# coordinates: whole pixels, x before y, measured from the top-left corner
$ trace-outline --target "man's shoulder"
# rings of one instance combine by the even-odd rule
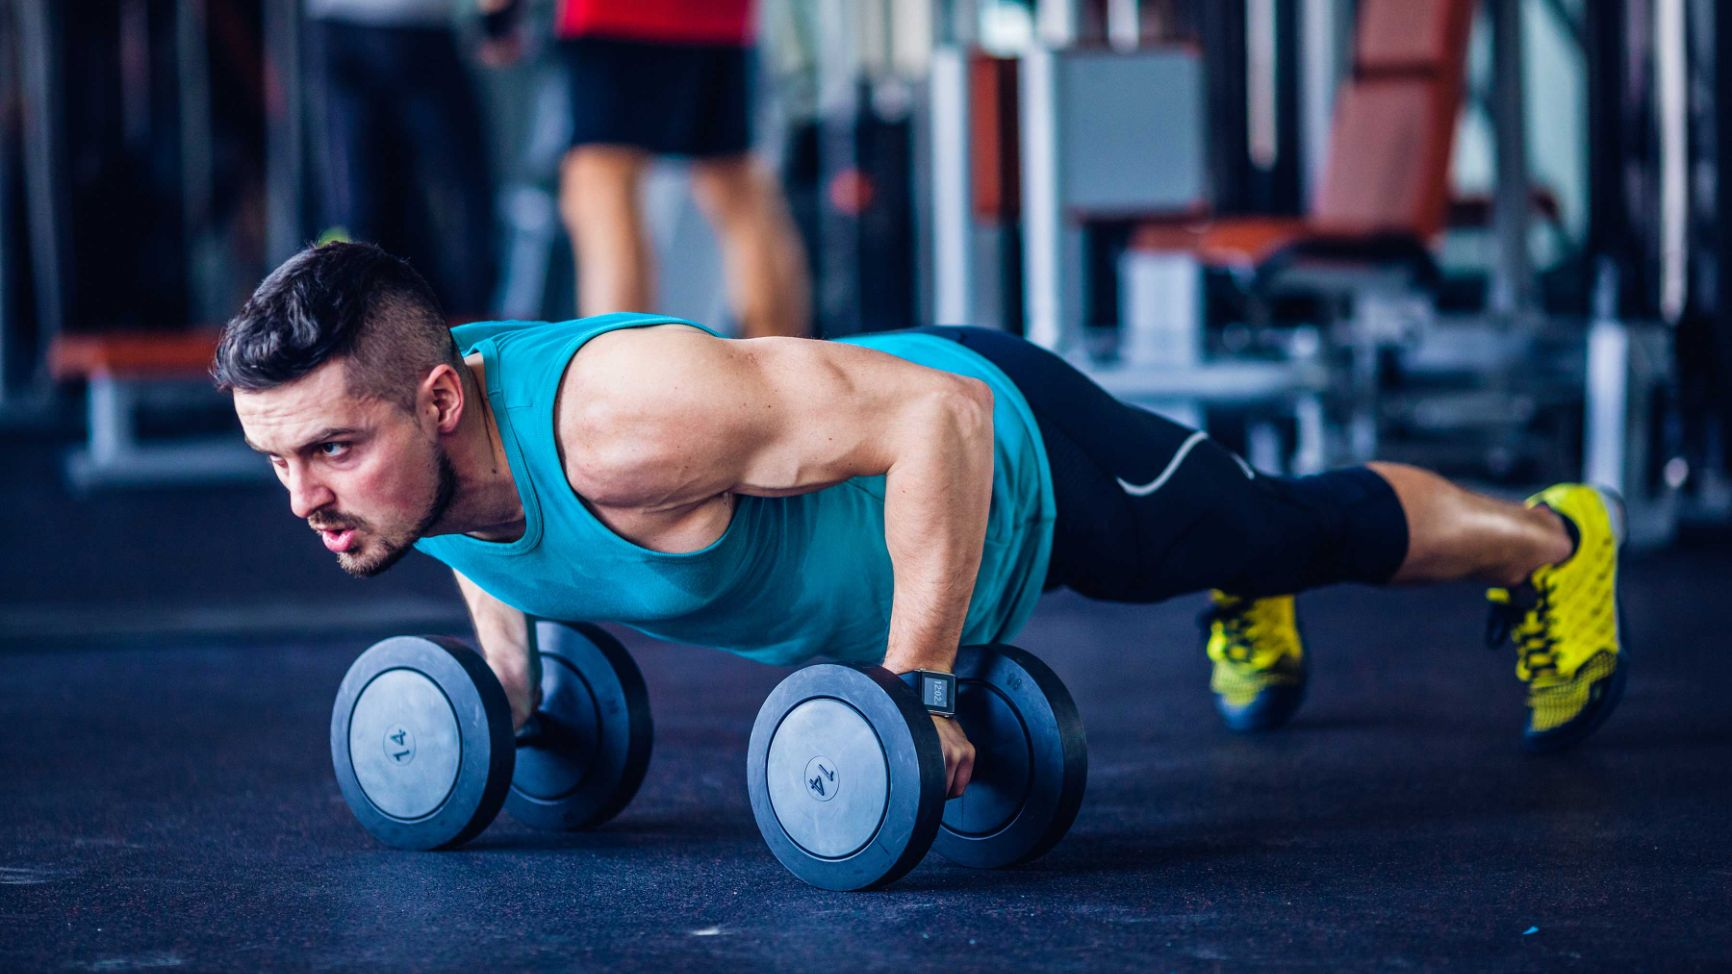
[[[595,492],[618,478],[640,480],[645,466],[654,466],[680,452],[707,402],[710,406],[727,380],[726,345],[711,332],[673,322],[666,325],[608,332],[585,344],[571,360],[560,383],[554,426],[572,487]]]
[[[612,399],[622,396],[635,397],[664,387],[671,368],[676,370],[692,337],[712,341],[725,341],[711,332],[684,321],[666,321],[642,326],[619,328],[596,334],[578,348],[565,373],[562,390],[585,389],[589,395]]]

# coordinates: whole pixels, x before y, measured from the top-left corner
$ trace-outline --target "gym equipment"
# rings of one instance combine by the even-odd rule
[[[450,848],[476,836],[505,808],[525,824],[541,829],[576,830],[594,827],[614,817],[634,796],[647,769],[653,733],[646,688],[640,672],[620,642],[595,625],[538,621],[536,632],[542,669],[540,707],[515,736],[504,690],[481,655],[456,638],[393,636],[369,648],[351,667],[337,694],[330,728],[333,764],[343,796],[362,825],[384,844],[405,849]]]
[[[976,749],[975,775],[962,798],[945,803],[945,766],[936,728],[913,690],[883,668],[820,663],[797,670],[772,691],[756,718],[748,751],[748,792],[760,831],[775,857],[801,880],[831,890],[865,890],[885,885],[904,875],[933,847],[958,864],[989,868],[1025,862],[1048,851],[1073,823],[1086,783],[1086,740],[1074,703],[1056,675],[1031,655],[1007,644],[964,648],[957,658],[957,717]]]
[[[353,663],[339,688],[331,721],[332,761],[342,794],[361,825],[387,846],[422,850],[455,846],[478,834],[499,813],[511,781],[515,755],[509,704],[503,689],[479,654],[453,638],[399,636],[375,644]]]
[[[972,778],[962,797],[948,801],[933,848],[951,862],[976,868],[998,868],[1030,861],[1048,852],[1067,832],[1080,808],[1087,777],[1086,735],[1074,701],[1055,673],[1032,654],[1011,645],[966,649],[957,657],[957,718],[977,751]]]
[[[884,668],[821,663],[799,669],[771,691],[755,722],[748,749],[748,792],[760,831],[777,859],[798,877],[815,886],[835,890],[861,890],[889,884],[912,868],[931,846],[943,813],[945,769],[937,730],[912,690]]]
[[[595,827],[614,817],[635,795],[647,768],[654,736],[644,677],[622,644],[607,632],[592,624],[539,621],[536,625],[542,667],[540,708],[518,735],[515,772],[504,805],[513,818],[535,828],[570,831]]]

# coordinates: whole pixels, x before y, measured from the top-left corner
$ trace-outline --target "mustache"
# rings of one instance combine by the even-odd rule
[[[364,525],[363,521],[337,513],[317,514],[308,518],[308,523],[314,530],[323,531],[336,531],[360,528]]]

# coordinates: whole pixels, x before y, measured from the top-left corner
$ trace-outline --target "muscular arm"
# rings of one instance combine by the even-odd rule
[[[491,596],[462,574],[454,571],[456,580],[469,612],[483,656],[504,687],[512,706],[513,727],[521,727],[539,703],[539,660],[535,651],[533,629],[525,613]]]
[[[885,532],[894,574],[894,597],[885,665],[894,670],[951,669],[979,566],[990,502],[993,463],[992,392],[980,381],[930,369],[859,346],[786,338],[727,341],[675,326],[613,333],[594,340],[575,360],[563,390],[558,424],[568,478],[576,490],[598,506],[664,512],[671,517],[729,494],[783,496],[809,492],[858,476],[885,475]]]

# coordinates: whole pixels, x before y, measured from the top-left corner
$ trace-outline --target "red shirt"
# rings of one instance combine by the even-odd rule
[[[673,43],[746,45],[752,41],[754,0],[561,0],[556,33],[561,37],[601,36]]]

